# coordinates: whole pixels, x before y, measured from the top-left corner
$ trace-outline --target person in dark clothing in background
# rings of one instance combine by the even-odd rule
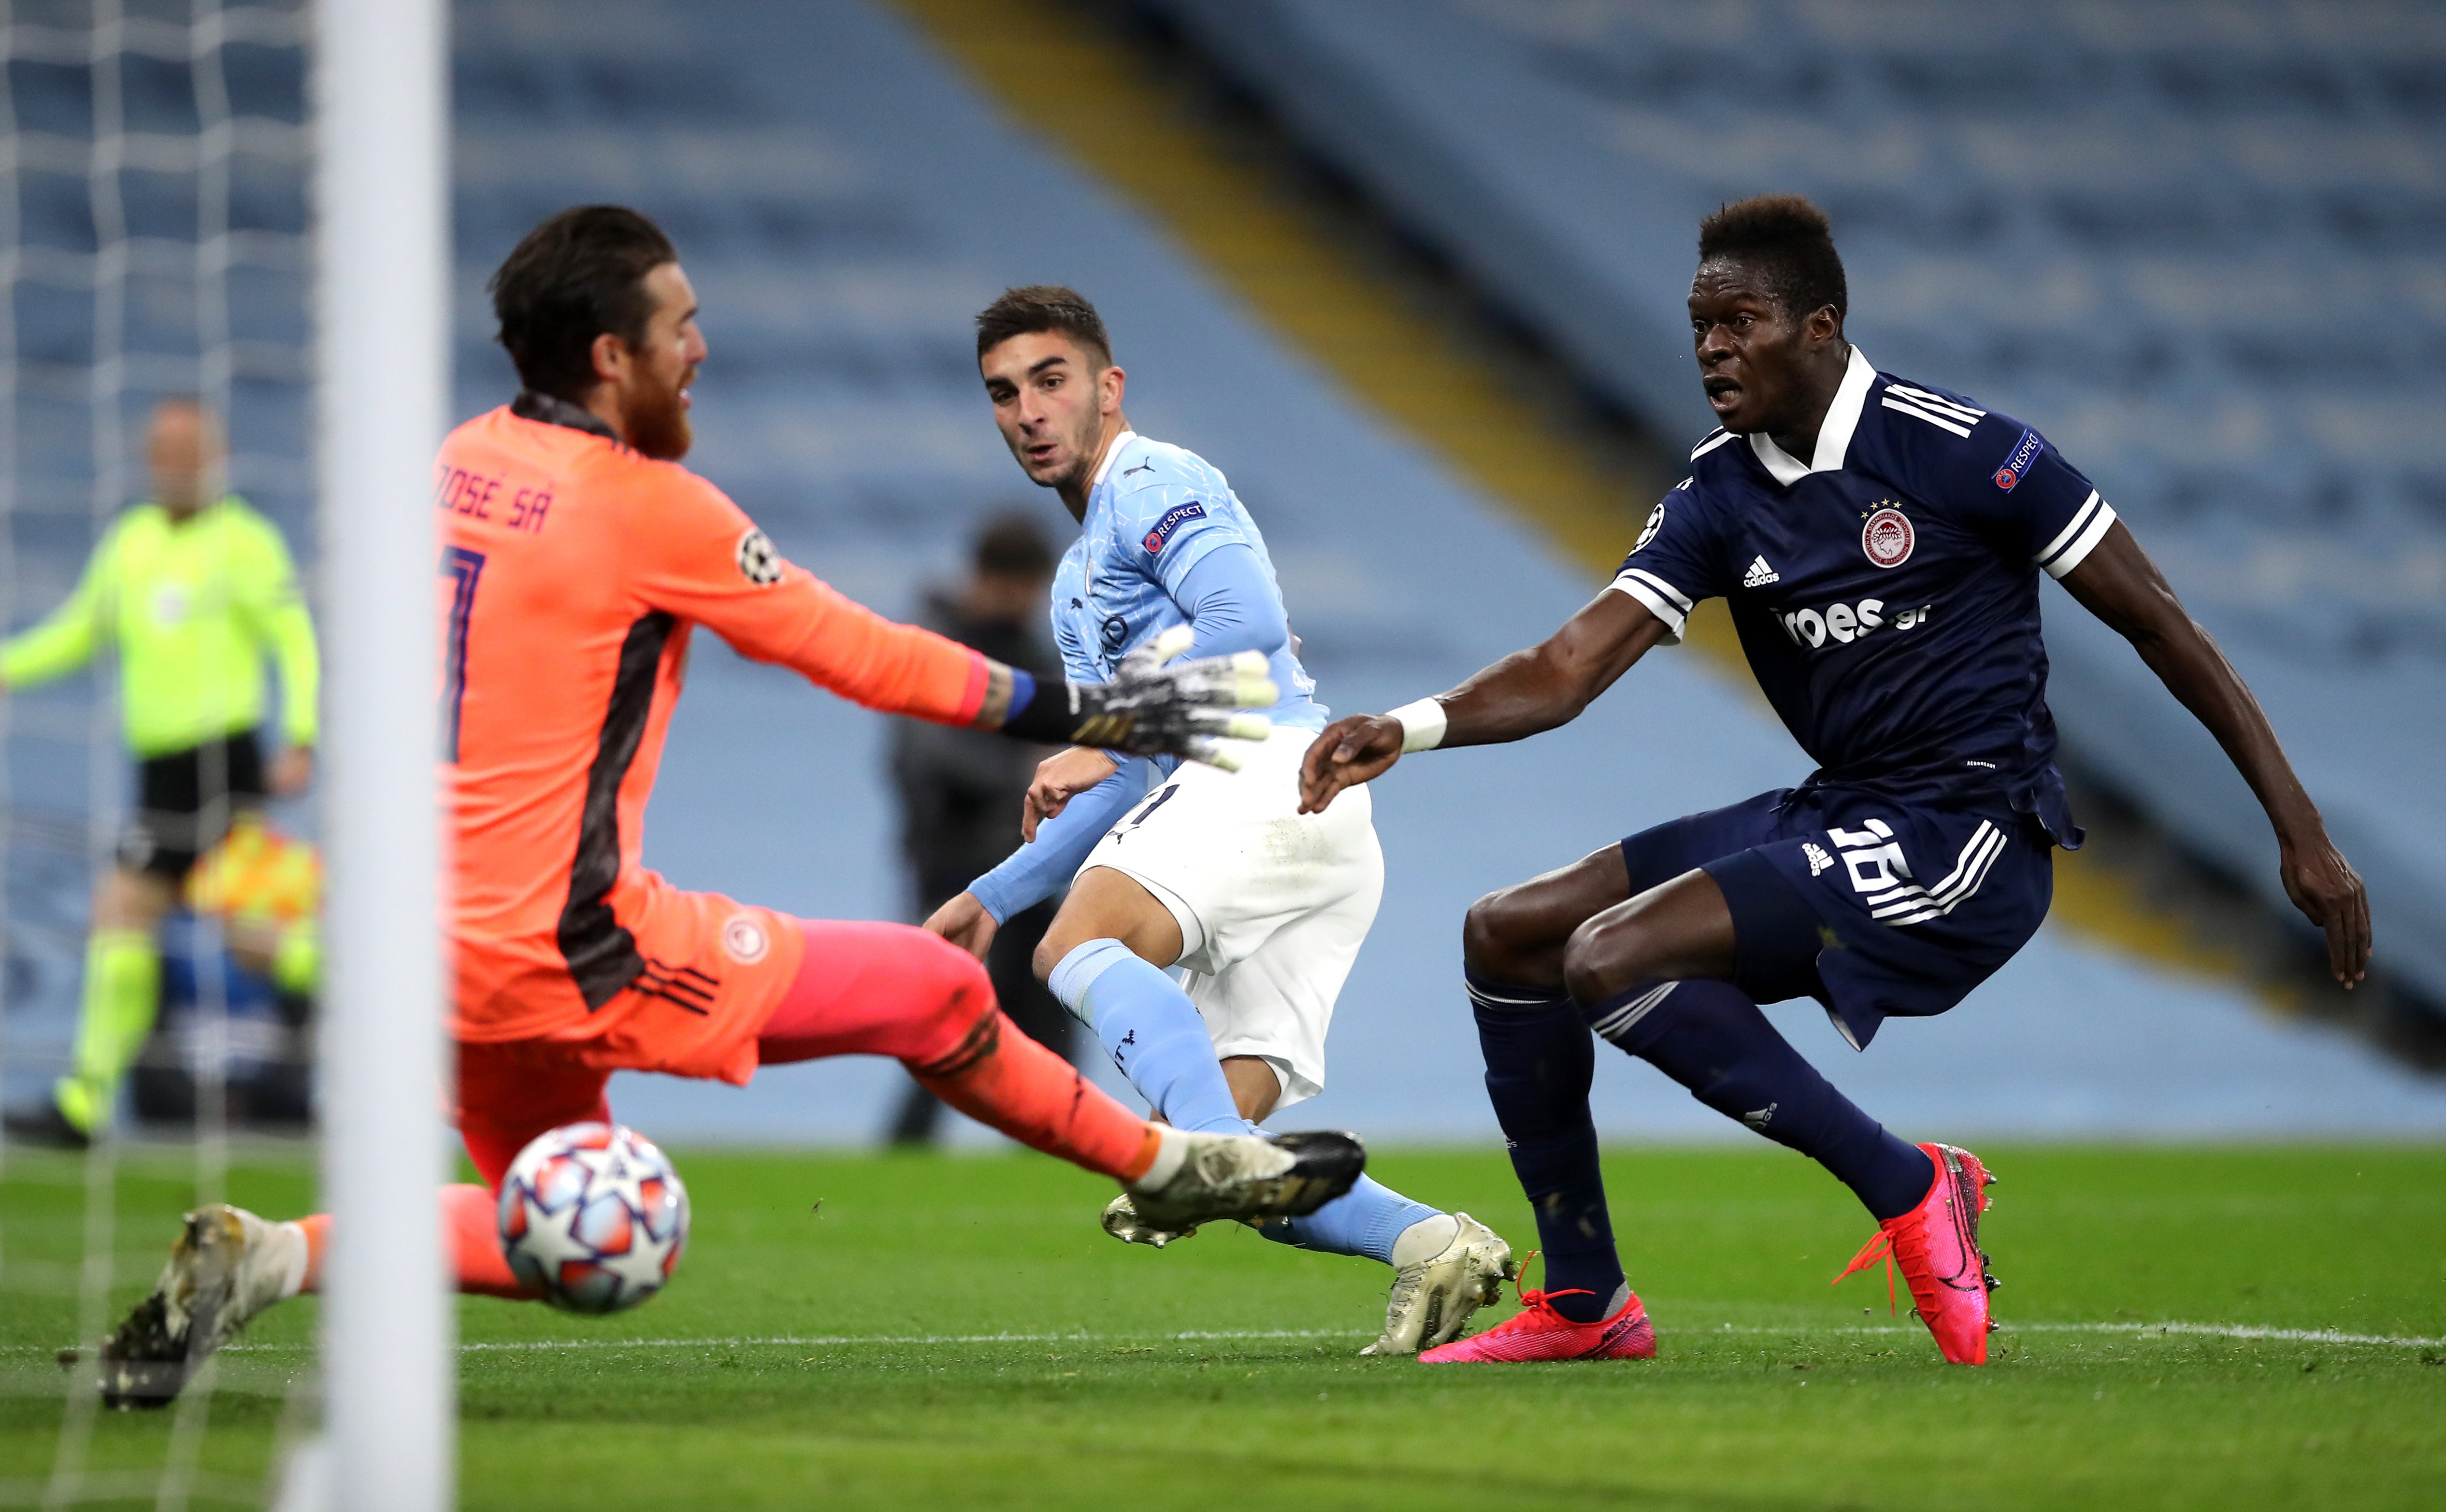
[[[890,762],[902,811],[901,849],[911,871],[915,920],[923,920],[1019,845],[1023,799],[1040,757],[1053,754],[989,734],[902,719],[894,722]],[[1046,596],[1056,559],[1044,533],[1028,514],[1013,512],[988,518],[975,539],[967,579],[930,589],[915,623],[1037,677],[1060,679],[1062,663],[1045,634]],[[1075,1020],[1031,971],[1031,956],[1061,901],[1057,896],[1012,917],[998,934],[986,961],[1004,1012],[1030,1036],[1075,1062],[1079,1059]],[[893,1146],[922,1146],[933,1141],[944,1107],[935,1097],[912,1081],[887,1132]]]

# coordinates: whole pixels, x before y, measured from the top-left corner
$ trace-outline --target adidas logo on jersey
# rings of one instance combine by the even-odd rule
[[[1743,588],[1754,588],[1779,582],[1779,574],[1771,568],[1760,554],[1753,562],[1745,571],[1742,580]]]

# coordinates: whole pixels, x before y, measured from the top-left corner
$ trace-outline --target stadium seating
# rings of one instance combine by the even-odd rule
[[[1199,450],[1226,470],[1265,528],[1309,663],[1337,709],[1385,708],[1436,689],[1547,630],[1587,596],[1588,583],[1255,325],[1154,229],[1008,123],[898,15],[875,0],[703,0],[685,6],[504,2],[457,7],[457,415],[501,403],[515,382],[491,335],[482,283],[517,235],[574,201],[625,200],[670,228],[702,299],[712,357],[696,390],[697,468],[742,501],[795,560],[890,613],[912,608],[921,583],[954,567],[976,517],[1013,503],[1039,509],[1058,533],[1067,518],[1020,476],[993,432],[973,375],[970,315],[1007,282],[1071,280],[1099,300],[1120,339],[1139,426]],[[1571,728],[1512,751],[1449,753],[1409,764],[1375,796],[1391,874],[1383,912],[1336,1017],[1333,1087],[1288,1122],[1348,1125],[1381,1137],[1484,1138],[1494,1131],[1456,964],[1458,919],[1477,894],[1651,822],[1796,779],[1806,763],[1777,726],[1686,657],[1660,656]],[[1805,1050],[1881,1112],[1908,1128],[2181,1133],[2413,1130],[2446,1126],[2446,1095],[2346,1036],[2267,1017],[2234,990],[2128,965],[2049,930],[1965,1007],[1936,1023],[1897,1026],[1857,1058],[1805,1006],[1776,1011]],[[884,723],[699,638],[646,837],[647,859],[678,881],[818,916],[896,916],[902,909],[882,752]],[[624,1076],[615,1091],[624,1116],[663,1138],[856,1139],[874,1133],[897,1072],[847,1060],[776,1070],[748,1091]],[[1716,1135],[1728,1127],[1643,1067],[1608,1064],[1597,1113],[1608,1131]],[[53,603],[89,539],[81,512],[62,527],[60,581],[36,583],[21,551],[16,622]],[[37,878],[10,854],[12,913],[82,886],[73,866]],[[43,992],[54,1029],[72,1001],[73,960]],[[64,812],[84,807],[80,785],[45,801]],[[17,724],[13,770],[36,768]]]
[[[461,411],[499,401],[507,365],[486,344],[480,282],[510,242],[542,213],[584,197],[630,198],[671,226],[703,299],[713,356],[698,387],[696,465],[741,499],[793,557],[889,612],[912,605],[920,581],[950,569],[978,513],[1015,501],[1068,524],[1001,450],[974,380],[969,317],[1007,282],[1072,280],[1100,301],[1120,340],[1138,425],[1201,450],[1227,471],[1266,529],[1308,661],[1336,708],[1385,707],[1418,696],[1546,631],[1586,595],[1586,583],[1252,325],[1152,230],[1006,121],[888,6],[730,0],[555,26],[533,7],[462,7],[458,101]],[[1663,657],[1575,727],[1527,747],[1418,761],[1376,795],[1392,874],[1383,912],[1337,1015],[1334,1087],[1292,1119],[1452,1138],[1491,1128],[1453,965],[1458,913],[1476,894],[1647,822],[1795,778],[1805,765],[1781,732],[1684,658]],[[1896,1031],[1861,1059],[1804,1014],[1788,1017],[1805,1046],[1894,1115],[2056,1129],[2423,1128],[2446,1113],[2437,1095],[2331,1034],[2269,1025],[2224,990],[2135,970],[2047,935],[1966,1010],[1941,1024]],[[701,640],[647,837],[649,859],[678,880],[818,914],[889,915],[900,909],[877,721],[739,660]],[[769,1073],[749,1094],[633,1077],[618,1092],[643,1128],[838,1137],[868,1132],[886,1081],[873,1069],[839,1064]],[[1602,1077],[1606,1127],[1712,1133],[1714,1117],[1634,1067]],[[1947,1106],[1929,1068],[1958,1055],[2039,1069],[1982,1082]],[[2201,1073],[2173,1082],[2133,1071],[2188,1044]]]
[[[2434,439],[2446,400],[2446,280],[2436,250],[2446,203],[2446,19],[2412,3],[2300,8],[2208,0],[2148,6],[1652,6],[1493,0],[1155,0],[1329,159],[1447,254],[1618,401],[1669,437],[1705,431],[1681,310],[1701,215],[1722,200],[1772,190],[1808,193],[1832,213],[1851,273],[1851,334],[1880,366],[1974,396],[2039,426],[2100,484],[2262,696],[2337,837],[2369,880],[2383,964],[2446,999],[2446,812],[2435,779],[2446,728],[2446,477]],[[2254,801],[2211,743],[2112,636],[2052,590],[2047,605],[2058,711],[2075,756],[2282,909],[2270,838]]]
[[[66,589],[85,556],[95,456],[88,404],[97,343],[122,361],[123,424],[138,432],[155,398],[209,387],[199,356],[231,364],[232,482],[294,533],[308,528],[308,326],[302,51],[276,17],[270,28],[244,25],[220,55],[230,120],[226,337],[208,342],[215,316],[198,301],[199,259],[199,210],[193,135],[198,129],[196,84],[188,62],[140,49],[187,47],[185,29],[132,23],[118,71],[123,168],[108,195],[87,172],[97,107],[82,32],[26,25],[22,30],[74,41],[76,57],[20,36],[9,78],[15,194],[12,336],[17,417],[10,515],[17,532],[20,596]],[[117,342],[97,327],[97,287],[112,283],[90,260],[104,250],[124,261],[124,305]]]

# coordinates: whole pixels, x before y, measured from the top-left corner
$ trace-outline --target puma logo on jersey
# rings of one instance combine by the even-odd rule
[[[1745,571],[1741,581],[1744,588],[1754,588],[1779,582],[1779,574],[1770,567],[1763,556],[1759,555]]]

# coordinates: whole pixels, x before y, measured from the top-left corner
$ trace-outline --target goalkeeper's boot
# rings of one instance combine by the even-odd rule
[[[1989,1292],[2001,1283],[1988,1271],[1978,1242],[1978,1218],[1990,1203],[1985,1188],[1996,1180],[1974,1154],[1949,1145],[1923,1144],[1937,1169],[1927,1197],[1910,1211],[1885,1222],[1835,1281],[1886,1260],[1891,1296],[1893,1269],[1898,1265],[1916,1303],[1912,1313],[1929,1327],[1947,1362],[1985,1364],[1987,1335],[1996,1327],[1989,1316]]]
[[[1271,1135],[1174,1129],[1167,1135],[1189,1142],[1177,1167],[1157,1186],[1131,1186],[1129,1193],[1138,1219],[1159,1229],[1182,1233],[1204,1223],[1231,1219],[1257,1222],[1306,1215],[1348,1191],[1364,1168],[1364,1148],[1357,1136],[1343,1132],[1307,1131]]]
[[[295,1291],[307,1269],[307,1241],[297,1225],[270,1223],[244,1209],[217,1203],[190,1213],[155,1288],[101,1346],[101,1379],[104,1404],[120,1409],[164,1407],[177,1396],[194,1369],[213,1351],[231,1339],[253,1316]]]
[[[1418,1357],[1423,1363],[1510,1363],[1653,1358],[1657,1352],[1655,1331],[1637,1295],[1629,1293],[1621,1307],[1605,1318],[1584,1324],[1566,1317],[1552,1305],[1554,1296],[1593,1295],[1582,1289],[1549,1292],[1524,1289],[1519,1294],[1523,1311],[1480,1334],[1426,1351]]]
[[[1508,1242],[1465,1213],[1450,1214],[1458,1231],[1441,1252],[1399,1267],[1390,1290],[1384,1328],[1380,1337],[1359,1353],[1365,1355],[1409,1355],[1451,1342],[1462,1333],[1477,1311],[1499,1299],[1503,1283],[1520,1272]]]
[[[1148,1245],[1159,1249],[1173,1241],[1194,1236],[1197,1230],[1195,1225],[1177,1229],[1158,1227],[1145,1221],[1138,1212],[1132,1197],[1126,1192],[1111,1200],[1101,1214],[1101,1225],[1109,1235],[1125,1242]]]

